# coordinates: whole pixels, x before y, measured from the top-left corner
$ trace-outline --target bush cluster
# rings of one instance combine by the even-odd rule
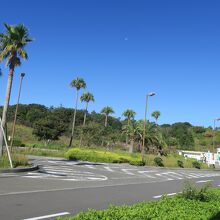
[[[155,157],[154,159],[155,165],[156,165],[160,167],[164,167],[164,164],[162,158],[159,157]]]
[[[192,164],[194,168],[201,169],[201,163],[197,161],[193,161]]]
[[[183,161],[179,160],[177,160],[177,163],[178,167],[184,168],[184,164]]]
[[[140,158],[135,157],[125,153],[117,153],[106,151],[97,150],[89,149],[84,149],[75,148],[68,150],[65,156],[70,160],[79,160],[95,162],[114,163],[129,163],[133,165],[142,165],[142,163],[140,160]]]
[[[164,197],[158,201],[148,202],[144,202],[140,203],[130,206],[112,206],[108,209],[99,211],[93,210],[89,210],[88,212],[80,213],[73,217],[62,218],[58,218],[59,220],[63,219],[68,220],[114,220],[140,220],[144,219],[165,220],[188,219],[198,220],[218,219],[220,210],[220,190],[215,191],[215,198],[211,197],[209,201],[198,199],[187,199],[183,197],[179,196],[172,197]]]

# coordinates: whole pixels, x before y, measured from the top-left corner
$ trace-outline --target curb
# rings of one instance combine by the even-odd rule
[[[26,168],[14,168],[4,169],[0,169],[0,173],[14,173],[29,172],[39,170],[39,166],[37,165],[34,166]]]

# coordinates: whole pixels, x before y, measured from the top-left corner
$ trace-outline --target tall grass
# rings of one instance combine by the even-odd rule
[[[28,162],[28,158],[24,155],[22,154],[12,154],[12,163],[14,168],[19,167],[24,167],[29,166]],[[0,168],[10,168],[10,163],[8,157],[9,156],[4,155],[3,156],[0,160]]]

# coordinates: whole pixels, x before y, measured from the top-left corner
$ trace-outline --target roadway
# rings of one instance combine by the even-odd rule
[[[44,219],[52,219],[57,215],[63,215],[74,214],[89,208],[102,209],[107,207],[111,204],[119,205],[126,204],[132,204],[138,202],[158,199],[164,194],[173,195],[180,192],[186,180],[193,181],[200,185],[210,182],[215,188],[220,186],[220,171],[204,171],[192,169],[176,169],[145,167],[137,167],[126,164],[114,164],[92,163],[68,161],[59,158],[31,157],[32,162],[41,165],[41,170],[36,172],[17,174],[0,174],[0,219],[9,220],[18,220],[27,219],[31,220]]]

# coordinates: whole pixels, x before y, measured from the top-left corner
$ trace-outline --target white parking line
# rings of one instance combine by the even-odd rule
[[[148,171],[139,171],[137,172],[144,176],[150,178],[157,178],[154,176],[152,176],[148,174],[150,172]],[[146,173],[147,173],[147,174],[146,175]]]
[[[178,193],[167,193],[169,194],[165,194],[154,196],[153,197],[154,199],[161,198],[163,196],[173,196],[177,194]]]
[[[136,175],[133,173],[129,171],[136,171],[138,169],[120,169],[127,174],[132,175]]]
[[[202,180],[200,181],[195,182],[197,183],[201,183],[212,182],[214,180]]]
[[[107,171],[114,172],[114,170],[113,170],[109,167],[104,167]]]
[[[156,175],[163,178],[165,177],[166,180],[175,180],[171,178],[170,178],[167,176],[161,173],[162,174],[154,174]]]
[[[48,215],[36,217],[24,219],[25,220],[37,220],[49,218],[61,216],[67,215],[71,214],[68,212],[61,212],[63,213],[59,213]]]

